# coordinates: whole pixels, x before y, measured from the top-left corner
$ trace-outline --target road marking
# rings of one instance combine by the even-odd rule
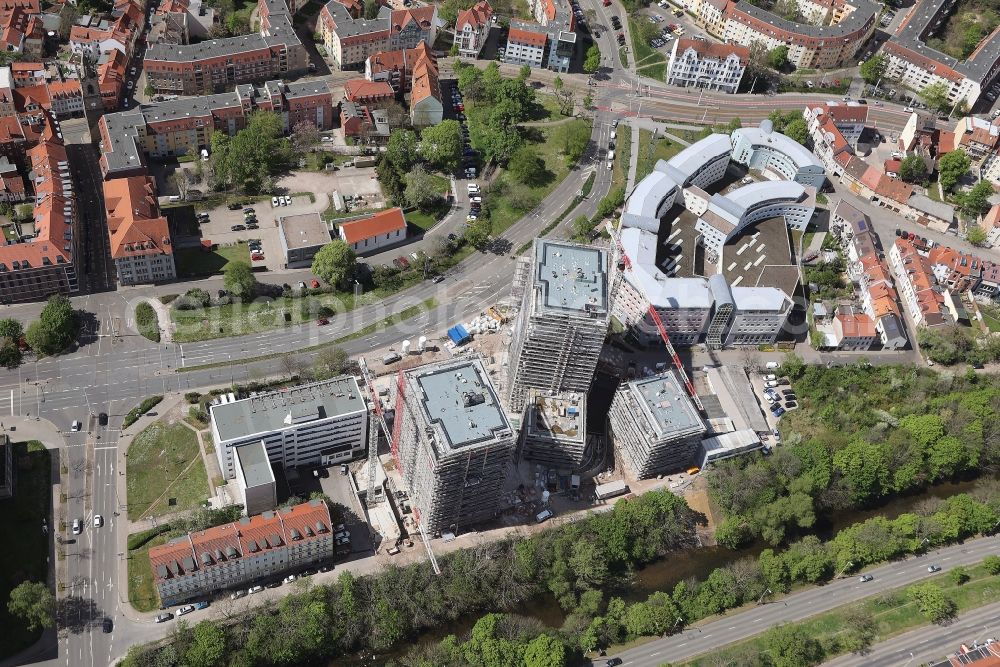
[[[114,450],[118,448],[115,446],[107,446],[103,447],[95,447],[93,451]]]

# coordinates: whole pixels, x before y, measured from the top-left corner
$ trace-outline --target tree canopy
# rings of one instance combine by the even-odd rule
[[[508,164],[508,170],[511,175],[520,182],[530,185],[537,185],[544,181],[549,175],[544,161],[532,146],[522,146],[512,157]]]
[[[32,323],[25,332],[25,338],[29,346],[40,356],[48,356],[60,353],[69,348],[75,342],[78,332],[78,321],[69,299],[61,295],[53,295],[49,299],[42,311],[38,320]]]
[[[596,43],[588,48],[583,65],[583,69],[585,73],[594,73],[599,69],[601,61],[601,56],[599,48]]]
[[[921,183],[925,181],[927,176],[927,168],[923,158],[918,155],[908,155],[901,160],[899,171],[899,177],[906,182],[911,183]]]
[[[256,295],[257,281],[255,276],[249,264],[243,261],[233,261],[228,264],[224,273],[224,288],[232,295],[242,300],[250,300]]]
[[[23,581],[10,592],[7,606],[10,614],[23,620],[30,631],[52,627],[55,622],[55,599],[48,586],[44,582]]]
[[[887,64],[884,56],[880,54],[876,54],[863,62],[860,68],[860,75],[867,84],[876,85],[883,78]]]
[[[768,64],[771,68],[779,71],[785,68],[788,64],[788,54],[789,50],[787,46],[781,45],[770,50],[767,55]]]
[[[421,133],[419,149],[420,156],[434,167],[445,172],[453,172],[458,169],[461,162],[463,144],[460,124],[457,120],[447,119],[438,124],[425,128]]]
[[[941,156],[938,161],[939,182],[945,191],[950,191],[968,171],[971,164],[971,160],[967,154],[961,149],[956,149]]]
[[[212,161],[215,178],[224,185],[250,192],[260,192],[271,176],[287,165],[290,155],[290,144],[283,136],[283,122],[275,112],[257,111],[251,115],[246,127],[231,137],[220,131],[213,132],[211,136]]]
[[[313,273],[327,283],[341,289],[345,289],[354,277],[356,266],[356,253],[347,243],[340,239],[336,239],[326,245],[316,253],[311,268]]]

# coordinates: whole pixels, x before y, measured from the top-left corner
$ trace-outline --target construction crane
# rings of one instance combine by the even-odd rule
[[[369,426],[368,457],[368,486],[366,496],[366,502],[369,507],[376,505],[376,481],[378,465],[378,430],[380,425],[386,432],[388,440],[388,434],[381,403],[376,391],[366,362],[363,357],[359,357],[359,365],[366,385],[369,391],[373,406],[373,411]]]
[[[648,306],[648,312],[668,352],[672,358],[675,368],[683,381],[693,401],[700,411],[704,412],[704,407],[699,396],[670,340],[669,335],[656,308],[646,294],[640,293]],[[632,264],[623,247],[618,232],[610,220],[605,225],[616,247],[620,262],[624,265],[622,269],[618,270],[610,294],[616,295],[624,276],[624,270],[632,270]]]

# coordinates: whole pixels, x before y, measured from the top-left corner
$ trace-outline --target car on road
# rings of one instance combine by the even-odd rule
[[[935,573],[941,571],[941,566],[937,564],[932,564],[927,567],[927,571],[930,573]]]
[[[432,282],[437,283],[439,283],[445,280],[445,276],[441,275],[436,275],[432,280]]]
[[[231,594],[230,599],[235,600],[241,598],[248,595],[248,591],[244,590],[236,590]]]
[[[102,629],[103,633],[107,634],[112,632],[113,628],[113,621],[110,617],[105,617],[102,622]]]
[[[252,587],[248,589],[248,593],[251,594],[255,594],[263,591],[265,587],[258,585]]]
[[[195,611],[194,605],[183,605],[177,609],[177,616],[182,616]]]
[[[291,583],[297,580],[297,575],[293,574],[287,576],[283,579],[282,583]]]
[[[623,664],[622,659],[618,658],[611,658],[605,662],[605,667],[616,667]]]
[[[93,525],[95,528],[99,528],[103,526],[104,521],[102,515],[96,513],[93,518]]]
[[[81,422],[78,420],[74,420],[71,425],[71,431],[75,432],[79,432],[81,430],[82,426]]]
[[[99,414],[99,423],[101,426],[105,426],[108,424],[109,418],[107,413],[103,412]]]
[[[874,579],[873,575],[868,574],[864,574],[859,577],[859,581],[862,583],[866,583],[871,581]]]
[[[77,535],[82,534],[82,521],[79,519],[74,519],[72,523],[72,534]]]
[[[329,319],[324,317],[323,317],[317,319],[317,325],[320,326],[324,326],[329,324]]]
[[[157,615],[154,619],[156,623],[162,623],[173,619],[174,618],[173,614],[169,613],[162,613]]]

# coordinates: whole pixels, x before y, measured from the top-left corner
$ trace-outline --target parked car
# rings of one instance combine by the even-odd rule
[[[247,228],[243,225],[238,224],[236,225],[231,226],[231,231],[235,232],[239,231],[243,231]]]
[[[323,565],[318,568],[319,572],[323,573],[331,571],[333,567],[329,565]]]
[[[178,608],[177,613],[178,616],[182,616],[195,611],[194,605],[185,605]]]
[[[236,590],[231,594],[230,599],[235,600],[244,597],[248,595],[248,591],[244,590]]]
[[[347,545],[350,543],[350,539],[345,537],[346,538],[338,538],[336,539],[336,543],[338,546],[342,546]]]
[[[279,200],[277,196],[273,196],[271,200],[272,206],[273,207],[277,207],[281,204],[279,204]]]
[[[785,406],[784,406],[786,410],[796,409],[797,407],[797,402],[791,400],[787,400],[789,401],[786,401]]]
[[[298,576],[294,574],[290,574],[283,579],[282,583],[291,583],[297,580]]]
[[[228,210],[239,210],[241,204],[237,202],[232,202],[227,205]]]
[[[207,608],[211,605],[208,601],[200,601],[195,603],[194,604],[195,609],[199,610]]]
[[[342,475],[348,475],[349,471],[349,468],[347,464],[341,464],[340,469],[341,476]]]
[[[173,614],[169,613],[162,613],[157,615],[154,619],[156,623],[162,623],[173,619],[174,618]]]
[[[782,407],[775,406],[776,409],[772,409],[772,413],[775,418],[779,418],[780,417],[785,413],[785,409],[781,408]]]
[[[99,528],[103,526],[103,517],[99,514],[95,514],[93,518],[93,525],[95,528]]]
[[[79,519],[74,519],[71,526],[72,534],[77,535],[82,534],[82,521]]]
[[[778,381],[776,380],[770,380],[766,381],[765,386],[770,387],[777,387],[778,385]]]
[[[335,533],[334,537],[338,539],[345,538],[349,538],[350,536],[349,532],[345,530],[341,530],[340,532],[336,533]]]
[[[780,364],[778,362],[770,361],[765,364],[765,368],[769,370],[780,368],[779,367]]]
[[[252,587],[248,589],[248,593],[251,594],[255,594],[263,591],[264,587],[260,585],[257,585]]]

